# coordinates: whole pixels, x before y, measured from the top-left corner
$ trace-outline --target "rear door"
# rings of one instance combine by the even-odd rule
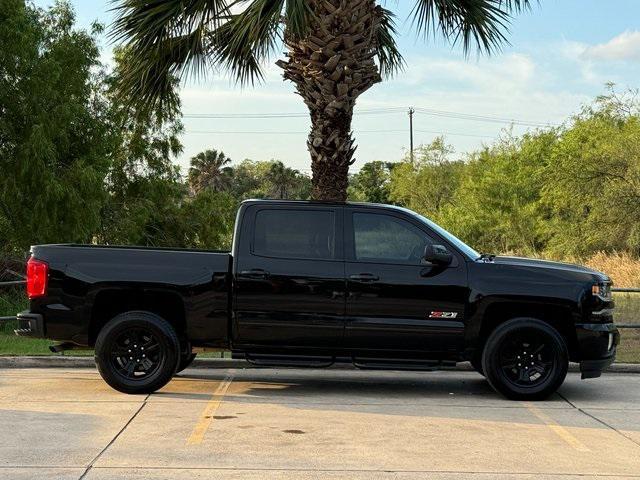
[[[233,336],[234,346],[256,346],[268,349],[293,348],[332,350],[341,345],[343,337],[345,300],[345,287],[343,249],[343,207],[288,204],[277,205],[265,203],[252,205],[245,211],[235,269],[235,304]]]
[[[347,293],[345,345],[360,355],[369,355],[376,351],[382,356],[395,355],[438,358],[455,356],[463,341],[465,304],[467,296],[466,264],[459,253],[449,250],[455,255],[452,264],[445,267],[426,264],[422,259],[426,243],[443,244],[441,240],[425,226],[392,209],[345,208],[345,242]]]

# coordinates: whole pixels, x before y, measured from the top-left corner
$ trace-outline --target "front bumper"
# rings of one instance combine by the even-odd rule
[[[18,323],[18,328],[13,332],[19,336],[41,338],[45,337],[44,321],[42,315],[31,313],[29,310],[18,313],[17,317]]]
[[[604,369],[613,363],[615,359],[617,345],[619,344],[620,338],[619,332],[613,323],[587,323],[576,325],[577,338],[578,344],[580,369],[583,379],[599,377]]]

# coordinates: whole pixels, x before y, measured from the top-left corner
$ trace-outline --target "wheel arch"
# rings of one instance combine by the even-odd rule
[[[99,333],[106,323],[118,315],[130,311],[145,311],[158,315],[169,323],[175,330],[178,335],[183,335],[186,330],[186,315],[184,301],[178,293],[170,290],[156,289],[146,289],[142,290],[132,289],[106,289],[97,293],[92,306],[88,334],[88,340],[89,346],[94,346]]]
[[[481,355],[487,340],[493,331],[500,325],[512,319],[521,317],[532,318],[543,321],[560,333],[566,343],[570,358],[574,358],[578,351],[578,344],[573,311],[571,307],[565,304],[542,302],[503,301],[490,304],[484,311],[481,322],[473,355]]]

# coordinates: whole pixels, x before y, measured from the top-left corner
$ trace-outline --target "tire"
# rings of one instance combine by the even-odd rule
[[[197,354],[193,353],[190,352],[186,353],[185,352],[181,353],[176,373],[182,372],[184,370],[190,366],[196,357]]]
[[[476,372],[483,376],[485,376],[484,371],[482,365],[482,355],[474,355],[474,356],[470,361],[470,363]]]
[[[103,327],[98,336],[95,346],[95,359],[100,375],[113,389],[130,394],[148,394],[160,389],[169,382],[175,373],[179,362],[180,352],[179,340],[174,329],[167,321],[152,313],[143,311],[131,311],[116,316]]]
[[[566,343],[558,331],[550,325],[540,320],[532,318],[515,318],[500,325],[493,331],[486,342],[482,357],[482,367],[489,384],[499,393],[512,400],[543,400],[555,392],[563,382],[568,370],[568,352]]]

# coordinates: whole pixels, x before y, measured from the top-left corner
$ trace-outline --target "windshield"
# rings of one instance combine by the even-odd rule
[[[401,209],[410,214],[429,226],[433,230],[452,244],[472,260],[476,260],[480,257],[480,253],[446,230],[427,218],[415,212],[408,209],[403,208]]]

